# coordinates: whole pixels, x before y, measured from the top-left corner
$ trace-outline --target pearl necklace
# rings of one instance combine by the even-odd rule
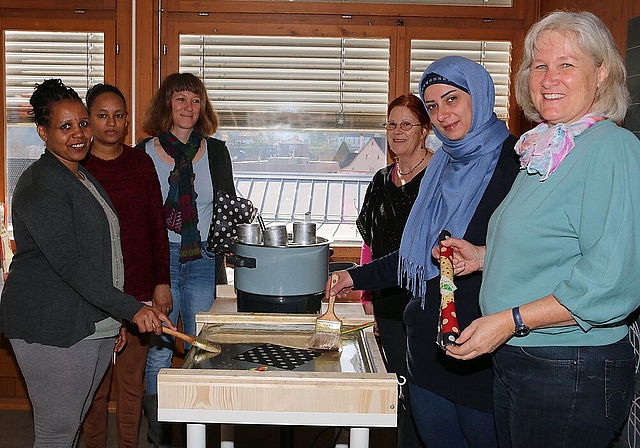
[[[409,175],[419,167],[425,159],[426,156],[422,156],[424,157],[419,161],[417,165],[415,165],[412,169],[405,173],[400,172],[400,167],[398,162],[397,164],[397,173],[400,175],[404,176]]]

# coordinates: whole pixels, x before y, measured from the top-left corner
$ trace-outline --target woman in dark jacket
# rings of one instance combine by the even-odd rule
[[[44,154],[22,174],[14,193],[12,211],[16,252],[4,287],[0,304],[0,329],[10,341],[27,386],[34,413],[35,447],[74,447],[80,424],[91,403],[91,399],[111,360],[122,319],[135,323],[140,331],[161,333],[162,322],[175,329],[166,315],[122,292],[124,277],[118,218],[105,191],[79,163],[86,156],[91,136],[88,113],[77,93],[57,79],[50,79],[37,86],[30,100],[38,134],[46,146]]]
[[[403,230],[413,204],[417,197],[421,181],[433,153],[424,146],[430,127],[430,119],[422,102],[416,95],[406,94],[398,97],[389,104],[387,112],[387,121],[384,125],[387,132],[387,145],[395,156],[395,162],[377,171],[369,185],[356,223],[363,240],[361,263],[366,263],[398,250]],[[372,306],[388,372],[397,373],[400,383],[406,383],[406,334],[403,318],[403,312],[410,298],[406,290],[396,285],[390,288],[362,291],[361,299],[366,313],[371,314],[370,306]],[[411,416],[407,387],[402,387],[399,399],[398,420],[398,447],[423,447]]]

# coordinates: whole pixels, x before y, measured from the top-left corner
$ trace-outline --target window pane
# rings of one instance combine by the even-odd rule
[[[342,241],[357,241],[359,237],[354,224],[368,184],[374,172],[386,164],[386,135],[381,126],[385,119],[388,96],[390,45],[389,39],[280,37],[255,36],[180,35],[180,72],[192,72],[203,79],[214,108],[220,115],[221,125],[217,136],[226,141],[232,155],[237,188],[240,194],[251,199],[267,221],[289,222],[303,219],[309,211],[313,222],[320,223],[319,234]],[[501,118],[508,119],[510,42],[481,42],[417,40],[412,42],[411,89],[417,94],[417,83],[425,67],[435,59],[448,54],[459,54],[484,64],[496,82],[496,111]],[[429,145],[436,149],[437,141]]]
[[[364,190],[374,172],[386,164],[385,132],[381,125],[385,120],[388,97],[390,45],[389,39],[182,35],[180,39],[180,72],[192,72],[203,79],[212,102],[221,119],[218,136],[226,141],[232,155],[238,191],[255,202],[266,221],[290,222],[303,219],[308,211],[315,223],[336,223],[330,230],[330,236],[318,229],[323,237],[337,237],[341,223],[351,227],[348,238],[358,240],[353,227],[359,203],[354,203],[355,191]],[[351,188],[344,187],[347,178],[351,179]]]
[[[83,97],[89,87],[104,80],[104,33],[51,32],[29,31],[5,31],[5,66],[6,154],[7,203],[10,205],[13,192],[18,179],[24,170],[41,155],[44,149],[43,143],[37,135],[33,119],[28,113],[30,108],[29,99],[34,89],[35,84],[49,78],[61,78],[64,83],[73,88]]]

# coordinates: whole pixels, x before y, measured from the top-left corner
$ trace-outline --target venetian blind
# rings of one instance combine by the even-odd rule
[[[511,51],[511,43],[496,41],[455,41],[433,40],[415,40],[411,40],[411,89],[412,93],[418,94],[418,84],[425,68],[434,61],[444,56],[451,55],[463,56],[482,64],[491,75],[494,82],[496,95],[495,112],[498,117],[508,122]]]
[[[35,84],[49,78],[61,78],[64,83],[73,88],[83,97],[89,87],[104,80],[104,33],[98,33],[23,31],[5,31],[5,78],[7,122],[12,123],[22,122],[26,119],[23,108],[28,106],[28,99],[33,92]]]
[[[278,128],[282,129],[379,131],[385,116],[388,97],[389,67],[389,39],[245,36],[180,35],[180,71],[195,73],[205,82],[210,99],[221,118],[221,128],[226,130],[247,128],[252,129]]]

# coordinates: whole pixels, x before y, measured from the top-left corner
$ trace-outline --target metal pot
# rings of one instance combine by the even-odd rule
[[[236,242],[233,256],[226,260],[234,266],[234,284],[237,291],[238,308],[240,312],[242,298],[247,295],[254,299],[280,304],[272,312],[317,312],[320,308],[320,303],[323,297],[328,276],[329,256],[329,241],[318,236],[316,244],[304,245],[272,246],[254,245]],[[297,304],[294,311],[287,310],[286,301],[295,302],[305,301],[302,311]],[[262,309],[244,309],[243,311],[269,311]]]
[[[243,223],[237,225],[237,241],[242,243],[249,244],[258,245],[262,243],[262,231],[258,223]]]
[[[285,225],[272,225],[267,227],[263,231],[263,238],[265,246],[288,246],[288,237],[287,230]]]
[[[293,242],[297,244],[304,245],[308,245],[317,243],[316,236],[316,224],[312,222],[306,221],[301,222],[293,222]]]

